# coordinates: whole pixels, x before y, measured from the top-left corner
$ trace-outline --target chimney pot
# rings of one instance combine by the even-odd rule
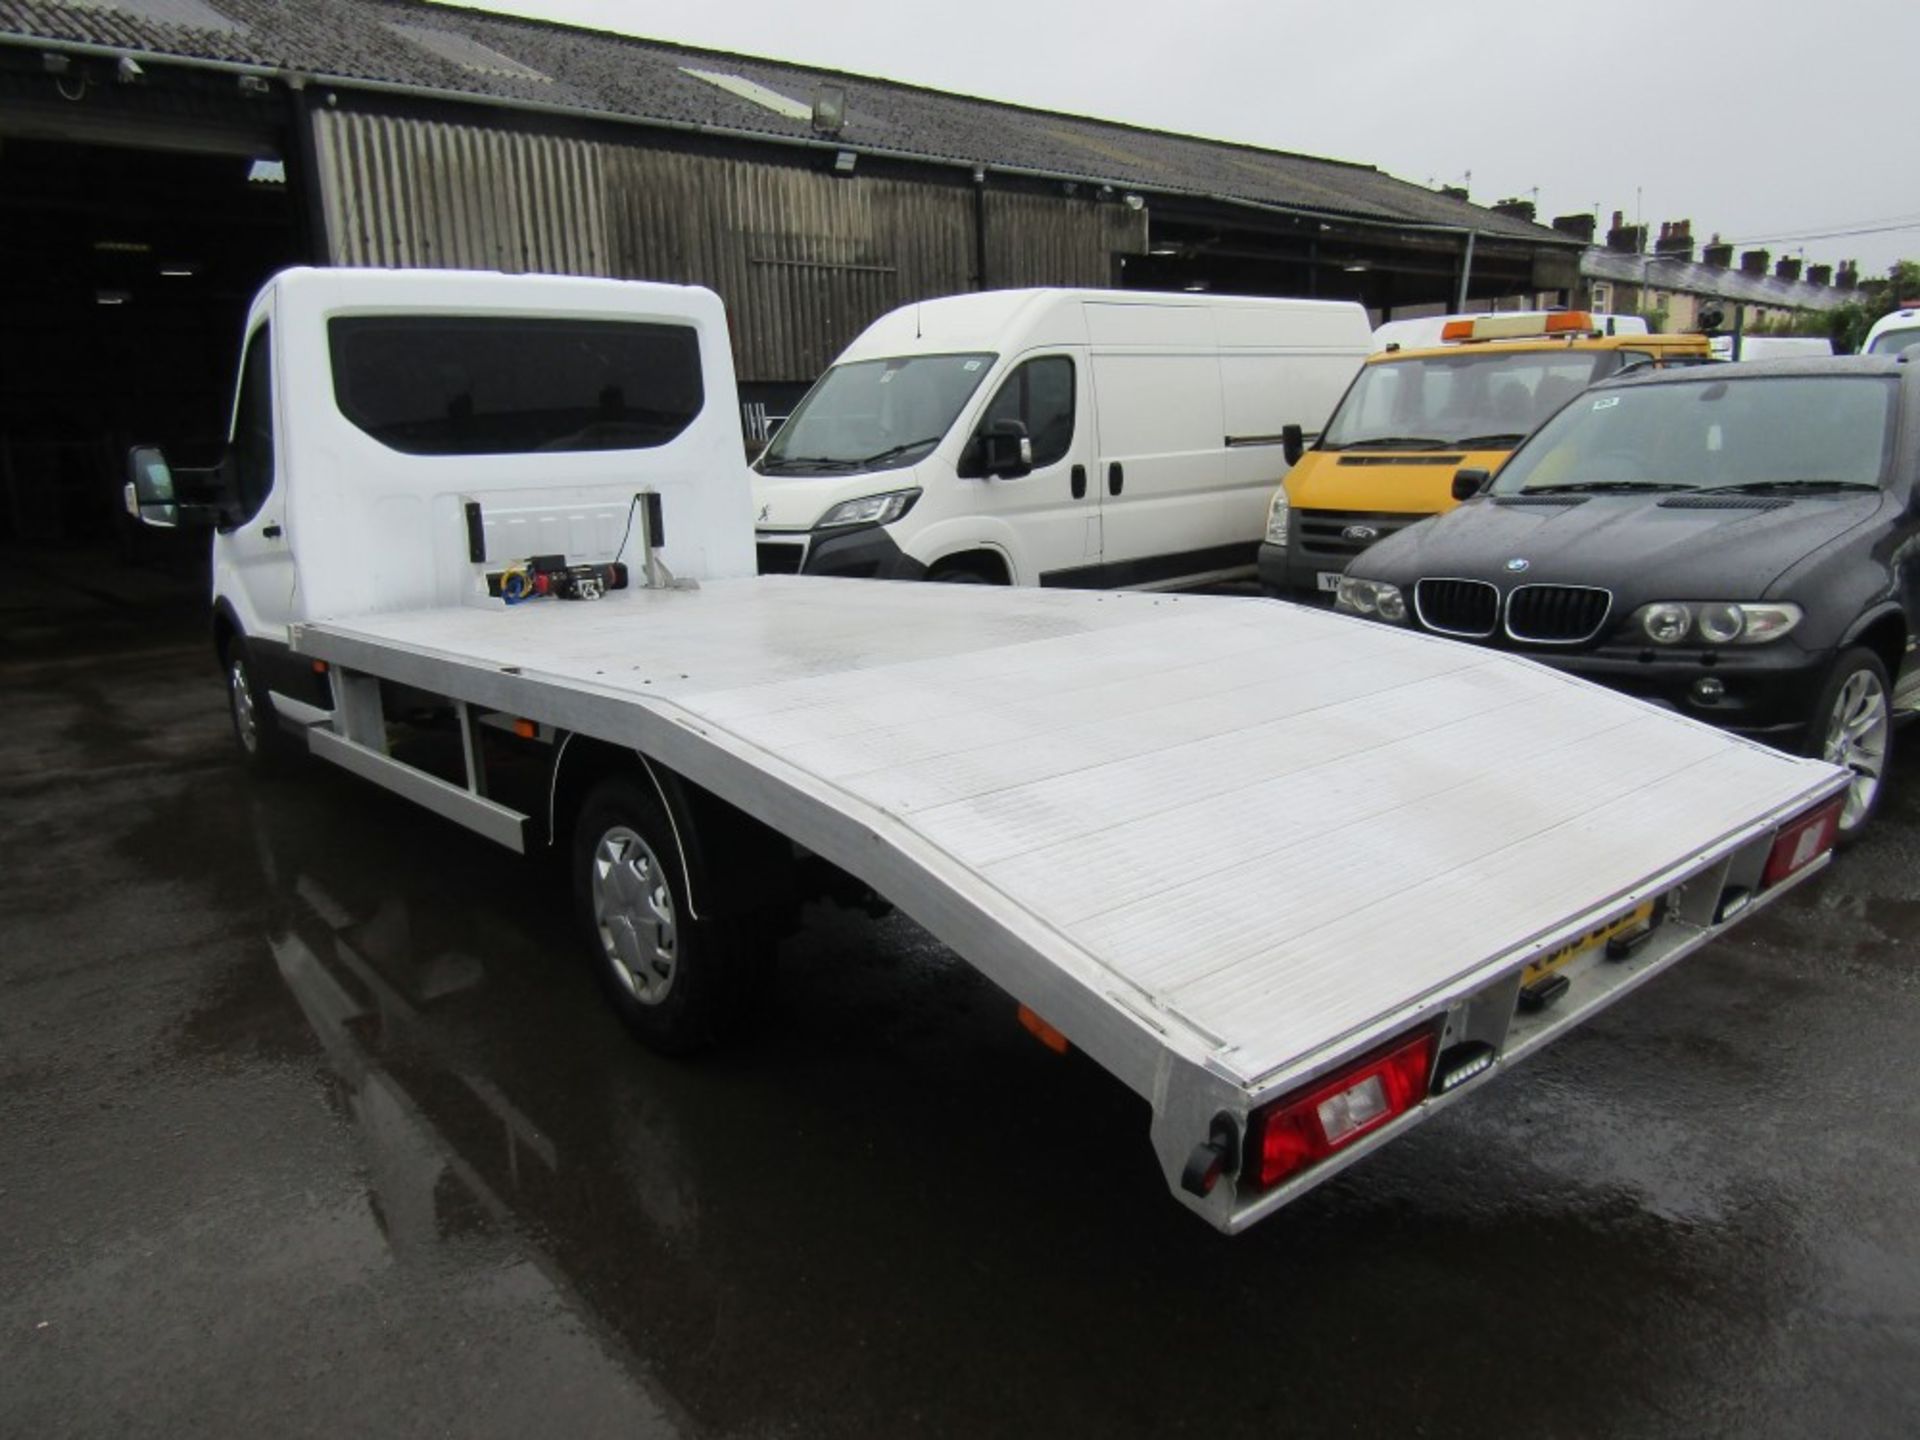
[[[1551,227],[1557,231],[1579,239],[1588,244],[1593,244],[1596,227],[1596,216],[1582,212],[1574,214],[1554,217],[1551,222]]]

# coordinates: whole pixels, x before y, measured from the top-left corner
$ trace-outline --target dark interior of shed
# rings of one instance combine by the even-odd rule
[[[145,543],[117,514],[125,449],[135,443],[160,442],[180,463],[205,463],[225,432],[237,345],[248,303],[263,279],[298,255],[294,210],[277,162],[241,153],[209,154],[8,137],[0,142],[0,315],[5,315],[4,384],[0,384],[0,539],[43,544],[116,540],[123,551]]]

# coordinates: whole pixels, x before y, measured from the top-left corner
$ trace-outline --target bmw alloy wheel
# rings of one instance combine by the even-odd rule
[[[1870,670],[1858,669],[1847,678],[1836,697],[1828,717],[1821,757],[1854,773],[1847,792],[1840,823],[1842,831],[1850,830],[1862,821],[1874,802],[1885,766],[1891,722],[1887,693],[1878,676]]]

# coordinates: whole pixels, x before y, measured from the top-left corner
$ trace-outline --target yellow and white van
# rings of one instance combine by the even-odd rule
[[[1452,317],[1442,326],[1439,346],[1389,348],[1370,356],[1311,449],[1300,455],[1272,499],[1258,566],[1266,591],[1291,598],[1330,597],[1348,562],[1377,540],[1429,515],[1452,508],[1452,476],[1462,467],[1495,471],[1528,433],[1589,385],[1631,366],[1702,362],[1710,358],[1707,336],[1634,333],[1584,311]]]

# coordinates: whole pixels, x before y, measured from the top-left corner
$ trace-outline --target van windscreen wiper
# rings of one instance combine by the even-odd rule
[[[870,465],[894,458],[912,450],[936,444],[943,437],[936,435],[920,439],[901,443],[876,454],[867,456],[857,463],[863,466]]]
[[[788,467],[811,467],[817,469],[846,470],[855,469],[868,462],[830,457],[792,456],[782,456],[763,461],[763,473],[784,471]]]
[[[1525,438],[1524,433],[1508,432],[1496,432],[1467,437],[1451,442],[1451,448],[1473,449],[1484,448],[1511,448]]]
[[[1322,442],[1321,449],[1338,450],[1372,448],[1403,449],[1448,449],[1455,443],[1441,438],[1404,436],[1374,437],[1341,443]]]

